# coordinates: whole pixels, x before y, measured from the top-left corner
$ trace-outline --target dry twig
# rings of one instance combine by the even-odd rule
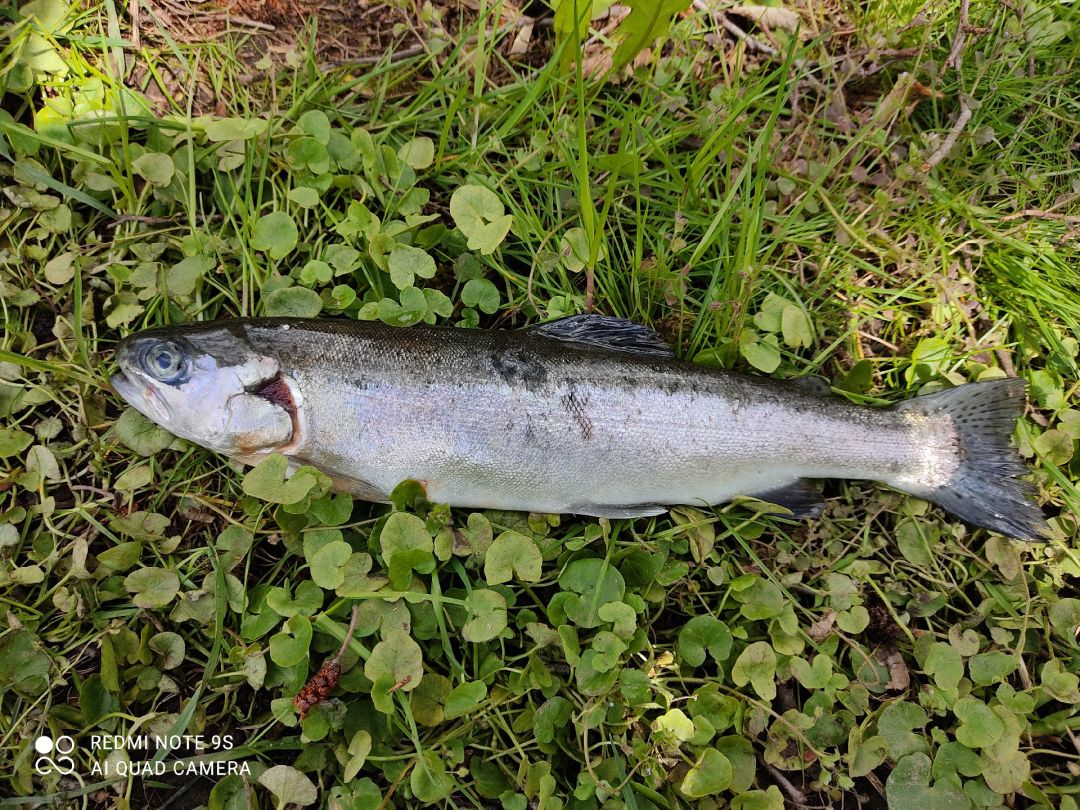
[[[963,51],[969,33],[984,34],[990,29],[972,26],[969,21],[970,0],[961,0],[959,20],[950,53],[945,62],[945,67],[954,69],[959,74]],[[945,158],[956,142],[964,128],[972,117],[972,109],[962,92],[960,98],[960,112],[954,124],[940,146],[920,167],[923,173],[927,173]]]
[[[807,802],[807,796],[786,777],[783,772],[762,758],[758,758],[760,762],[765,765],[771,776],[776,783],[787,796],[791,803],[798,807],[803,808],[811,807]]]
[[[960,65],[962,51],[967,39],[967,35],[969,8],[970,0],[961,0],[960,9],[960,18],[949,55],[944,64],[946,68],[951,68],[958,69]]]
[[[961,109],[955,122],[937,150],[919,167],[923,173],[928,173],[939,163],[944,159],[955,144],[964,128],[972,117],[972,110],[963,94],[961,94],[960,101]]]
[[[1047,220],[1058,221],[1073,224],[1080,223],[1080,215],[1070,215],[1039,209],[1024,209],[1002,217],[1002,221],[1011,221],[1023,218],[1038,218]]]

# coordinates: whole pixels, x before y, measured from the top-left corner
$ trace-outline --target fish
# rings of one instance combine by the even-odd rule
[[[1008,441],[1025,404],[1025,383],[1013,377],[968,383],[882,407],[860,405],[820,388],[681,361],[657,333],[631,320],[585,313],[517,330],[484,330],[422,325],[405,328],[348,319],[255,318],[198,322],[139,330],[118,342],[112,387],[126,403],[171,433],[247,465],[280,452],[294,469],[307,464],[329,475],[335,488],[369,501],[386,501],[400,481],[420,482],[429,500],[457,507],[623,518],[655,517],[678,505],[709,507],[746,497],[777,504],[799,519],[820,513],[823,503],[819,479],[871,480],[936,504],[970,524],[1019,539],[1039,539],[1047,530],[1022,461]]]

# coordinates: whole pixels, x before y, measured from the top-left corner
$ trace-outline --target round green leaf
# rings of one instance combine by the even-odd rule
[[[293,168],[307,171],[313,174],[318,175],[328,172],[330,168],[330,156],[325,146],[313,137],[301,137],[291,142],[286,150],[286,159]]]
[[[533,539],[515,531],[507,531],[499,535],[488,549],[485,559],[484,572],[485,580],[491,585],[510,581],[515,573],[521,582],[538,582],[541,574],[542,557],[539,549]]]
[[[324,491],[328,487],[329,478],[310,467],[300,467],[286,480],[289,462],[286,457],[275,452],[263,459],[246,474],[242,482],[242,487],[245,493],[268,502],[288,505],[300,502],[313,490],[322,485]]]
[[[423,320],[427,312],[427,301],[423,292],[415,287],[409,286],[399,292],[399,303],[389,298],[384,298],[378,302],[377,309],[378,318],[385,323],[392,326],[403,327],[411,326]]]
[[[537,740],[544,744],[551,743],[554,739],[557,731],[565,727],[573,715],[574,705],[568,700],[560,696],[556,696],[547,700],[536,710],[533,720],[533,732]]]
[[[333,590],[337,588],[343,583],[345,576],[343,568],[353,553],[352,548],[348,543],[342,540],[336,540],[325,545],[315,552],[309,561],[309,566],[312,579],[319,587],[328,590]]]
[[[124,585],[127,590],[133,594],[133,603],[140,608],[160,608],[172,601],[179,590],[180,584],[177,574],[173,571],[158,567],[149,567],[135,570],[125,578]]]
[[[298,615],[311,616],[322,606],[324,597],[321,589],[310,580],[304,580],[296,588],[295,597],[290,596],[289,591],[283,587],[272,587],[266,595],[266,604],[275,613],[283,617],[290,617]]]
[[[0,428],[0,458],[6,458],[20,453],[30,446],[33,440],[32,435],[17,428]],[[171,434],[168,434],[170,439],[171,442]],[[133,414],[138,412],[131,411]]]
[[[797,305],[789,302],[781,314],[781,329],[785,344],[793,348],[808,347],[813,344],[814,334],[812,323],[804,310]]]
[[[253,538],[251,531],[237,524],[230,524],[219,535],[216,542],[220,562],[225,571],[229,571],[241,562],[246,555],[252,544]]]
[[[605,560],[590,558],[577,560],[567,566],[559,580],[560,587],[565,591],[573,592],[571,598],[566,601],[565,606],[567,617],[580,627],[591,628],[599,626],[602,621],[598,610],[607,603],[621,601],[625,592],[625,582],[618,570]]]
[[[51,284],[59,286],[71,281],[74,276],[76,253],[72,251],[67,251],[52,258],[44,266],[43,273],[47,281]]]
[[[476,185],[467,185],[458,188],[452,195],[450,203],[450,211],[456,225],[467,238],[469,249],[490,255],[504,239],[514,221],[512,215],[504,215],[504,206],[497,196],[487,188]]]
[[[275,211],[261,217],[256,221],[251,238],[251,246],[256,249],[267,253],[271,258],[280,259],[289,254],[295,247],[298,241],[298,229],[293,219],[288,213],[281,211]]]
[[[577,273],[584,269],[590,258],[590,247],[585,230],[579,226],[569,229],[560,239],[560,256],[565,267],[572,272]]]
[[[412,285],[415,277],[427,279],[434,277],[437,269],[434,259],[424,250],[400,243],[396,243],[388,258],[388,266],[391,280],[400,291]]]
[[[173,669],[178,666],[184,661],[186,650],[186,645],[183,638],[179,634],[165,631],[155,634],[148,643],[150,649],[162,656],[157,665],[163,670]]]
[[[395,512],[389,516],[380,533],[379,537],[383,556],[387,563],[391,581],[397,590],[407,590],[410,584],[413,570],[419,570],[423,573],[429,573],[434,567],[434,546],[433,539],[423,520],[415,515],[402,512]]]
[[[297,128],[321,144],[325,144],[329,142],[332,130],[328,116],[321,110],[313,109],[307,111],[301,115],[297,122]]]
[[[927,755],[921,752],[906,756],[899,760],[888,778],[886,786],[886,796],[891,810],[948,810],[959,807],[969,807],[970,803],[959,787],[947,781],[941,781],[930,788],[931,762]]]
[[[912,733],[913,729],[925,726],[928,720],[926,712],[919,706],[907,701],[897,701],[886,705],[878,719],[878,733],[888,747],[890,756],[895,760],[912,753],[927,751],[927,740],[921,735]]]
[[[784,810],[785,804],[783,796],[779,788],[775,785],[771,785],[765,790],[748,790],[734,797],[731,803],[731,810]]]
[[[730,761],[724,755],[714,748],[706,748],[701,754],[693,767],[687,773],[680,786],[680,791],[686,796],[693,799],[700,798],[718,793],[726,789],[730,785],[733,775],[733,771]]]
[[[781,357],[775,335],[768,335],[760,340],[754,340],[740,341],[739,346],[740,352],[750,365],[766,374],[771,373],[779,367]]]
[[[320,198],[318,193],[315,189],[301,186],[291,189],[287,195],[288,199],[297,205],[302,208],[315,208],[319,203]]]
[[[175,167],[171,156],[159,153],[147,152],[134,160],[131,164],[134,171],[152,185],[161,187],[169,185],[174,177]]]
[[[488,314],[494,314],[498,310],[500,302],[500,293],[494,283],[487,279],[478,278],[467,281],[461,292],[461,299],[463,304],[468,307],[474,307]]]
[[[992,745],[1000,739],[1005,730],[1004,723],[986,704],[976,698],[966,697],[957,701],[953,706],[953,712],[961,723],[956,732],[956,740],[969,748],[983,748]]]
[[[476,709],[487,695],[487,686],[481,681],[462,683],[454,688],[447,697],[444,706],[444,720],[451,720],[469,713]]]
[[[1073,457],[1075,449],[1075,443],[1073,437],[1061,430],[1051,429],[1045,431],[1036,437],[1032,444],[1041,459],[1057,466],[1066,465]]]
[[[497,591],[485,589],[481,590],[477,589],[469,593],[465,600],[465,607],[468,613],[468,618],[462,629],[462,636],[468,641],[476,643],[490,640],[498,636],[507,626],[507,608],[505,598]]]
[[[377,709],[387,714],[394,710],[391,690],[407,692],[417,688],[423,677],[422,652],[419,646],[409,635],[399,631],[380,642],[374,647],[364,667],[364,674],[373,683],[372,692],[372,699]]]
[[[166,430],[160,427],[132,408],[128,408],[121,415],[114,426],[112,431],[118,440],[131,450],[142,456],[150,456],[166,448],[174,441],[175,437]]]
[[[455,783],[447,772],[446,764],[434,751],[426,750],[418,759],[410,774],[410,787],[416,799],[425,804],[434,804],[447,798],[453,789]]]
[[[303,773],[292,766],[282,765],[274,765],[262,772],[258,778],[258,782],[268,789],[275,797],[277,810],[282,810],[287,805],[309,806],[317,802],[318,796],[315,784]]]
[[[212,257],[201,255],[195,255],[187,258],[172,266],[166,276],[166,286],[171,294],[182,296],[190,296],[194,291],[196,284],[200,278],[215,267],[217,263]]]
[[[693,722],[682,710],[676,708],[669,710],[655,719],[652,725],[654,733],[682,742],[689,740],[695,734],[695,726]]]
[[[272,291],[263,300],[263,313],[267,316],[306,318],[315,317],[322,308],[322,299],[316,291],[301,286],[294,286]]]
[[[987,685],[1003,679],[1012,673],[1018,667],[1018,659],[1013,655],[998,651],[994,651],[975,655],[968,660],[968,667],[971,678],[974,683],[981,686]]]
[[[963,675],[964,667],[962,658],[959,652],[952,646],[943,642],[936,642],[931,647],[924,664],[924,671],[933,676],[937,686],[943,689],[955,689]]]
[[[24,629],[15,629],[0,638],[0,685],[28,698],[36,698],[48,690],[51,659],[41,648],[43,645],[35,635]]]
[[[271,658],[279,667],[289,667],[297,665],[308,658],[309,647],[312,637],[312,626],[310,621],[306,616],[294,615],[286,621],[281,631],[270,638],[269,646]]]
[[[205,126],[204,131],[208,140],[214,142],[252,139],[266,131],[268,125],[267,121],[257,118],[252,119],[232,118],[220,118],[209,121]]]
[[[706,615],[700,615],[690,619],[680,631],[678,639],[678,651],[680,659],[692,666],[699,666],[705,662],[706,649],[715,661],[722,662],[730,655],[733,641],[732,635],[725,624],[716,618]]]
[[[430,166],[434,160],[435,146],[431,138],[425,137],[418,137],[402,145],[397,154],[400,159],[415,169],[424,169]]]
[[[776,697],[776,688],[774,679],[776,667],[776,657],[772,648],[767,642],[759,641],[751,644],[739,655],[731,671],[732,679],[736,686],[752,685],[756,693],[766,701],[770,701]]]
[[[333,271],[329,264],[320,260],[313,259],[307,262],[300,272],[300,279],[301,283],[309,287],[330,282],[333,276]]]
[[[352,781],[357,776],[372,748],[372,738],[369,731],[362,729],[354,733],[348,748],[350,758],[344,769],[343,780],[347,783]]]

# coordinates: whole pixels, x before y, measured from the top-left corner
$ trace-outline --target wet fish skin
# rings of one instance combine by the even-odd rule
[[[432,500],[457,506],[628,517],[661,513],[672,504],[713,505],[746,494],[806,508],[812,503],[804,481],[813,478],[852,478],[878,481],[937,502],[970,521],[1018,537],[1037,537],[1043,520],[1018,477],[1025,469],[1006,441],[1023,400],[1023,385],[1016,380],[963,386],[889,408],[868,408],[780,381],[707,368],[679,361],[645,328],[600,316],[580,316],[533,330],[488,331],[419,326],[405,329],[357,321],[281,319],[219,321],[136,333],[118,346],[117,392],[147,416],[188,439],[250,463],[274,450],[327,472],[340,487],[370,500],[383,500],[402,479],[421,480]],[[145,372],[145,360],[164,340],[186,356],[192,374],[181,383],[163,384]],[[233,411],[233,421],[207,418],[201,427],[199,412]]]

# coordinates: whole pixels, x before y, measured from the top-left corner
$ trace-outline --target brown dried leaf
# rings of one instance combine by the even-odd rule
[[[910,685],[910,674],[907,666],[899,652],[895,648],[887,651],[878,652],[878,660],[887,667],[890,676],[885,688],[889,690],[906,691]]]
[[[588,77],[604,76],[609,73],[612,67],[612,53],[605,45],[596,45],[586,49],[582,63],[583,74]]]
[[[812,624],[808,632],[809,637],[816,642],[821,642],[829,635],[836,621],[837,612],[830,608],[825,611],[821,618]]]
[[[725,13],[734,14],[749,19],[759,26],[770,29],[780,29],[794,33],[799,27],[801,18],[796,12],[780,7],[749,5],[741,4],[725,9]]]
[[[534,28],[534,23],[530,21],[523,24],[511,44],[509,52],[510,56],[520,56],[526,54],[528,51]]]

